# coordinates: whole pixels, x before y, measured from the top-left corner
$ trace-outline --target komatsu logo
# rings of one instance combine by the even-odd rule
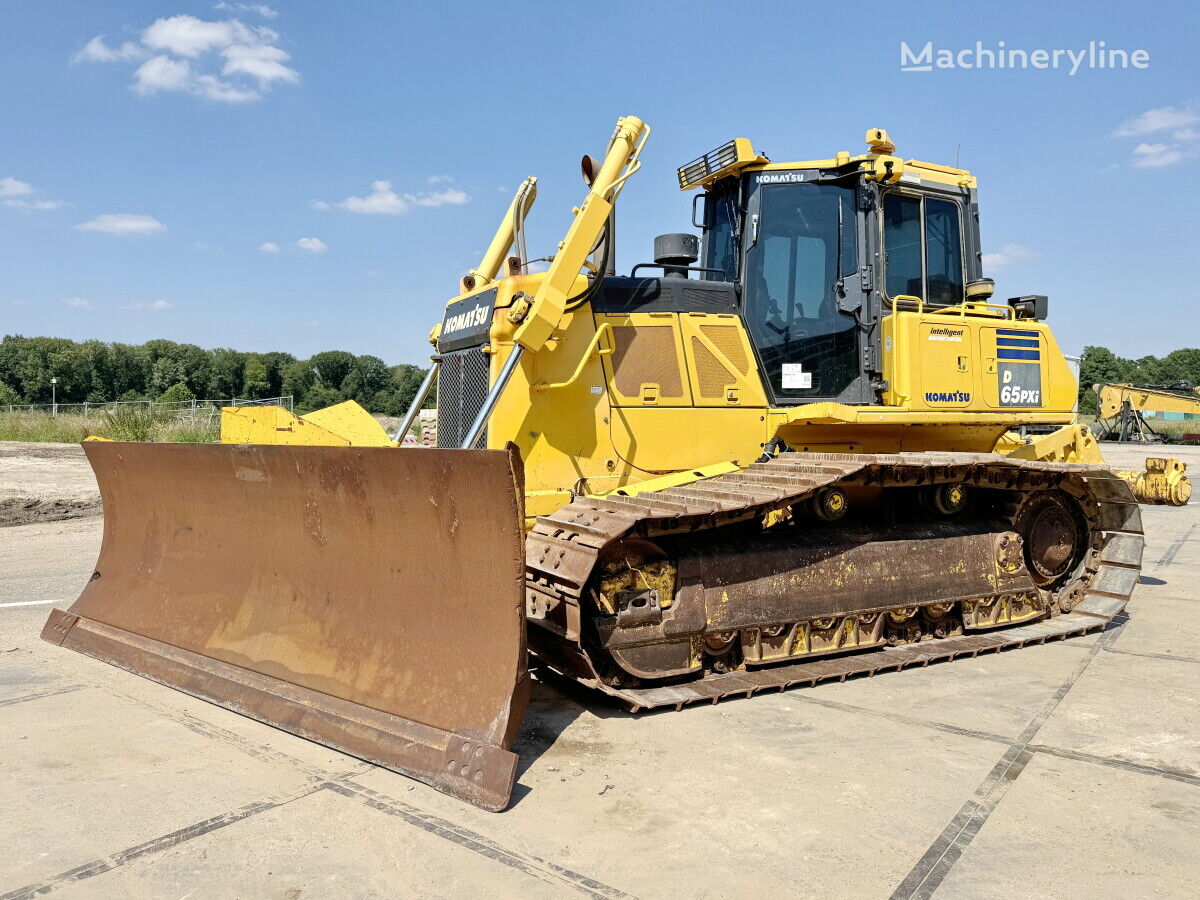
[[[971,396],[969,392],[927,392],[924,400],[928,403],[970,403]]]
[[[774,173],[765,173],[758,176],[758,184],[796,183],[804,182],[806,178],[806,173],[802,172],[778,172]]]
[[[483,325],[486,321],[489,310],[488,306],[478,306],[470,310],[446,318],[443,328],[443,334],[456,332],[468,328]]]

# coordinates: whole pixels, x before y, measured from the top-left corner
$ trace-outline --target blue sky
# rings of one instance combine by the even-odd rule
[[[427,356],[425,337],[464,269],[474,265],[521,178],[535,173],[540,191],[530,229],[530,249],[542,256],[560,238],[583,191],[576,166],[582,152],[599,153],[618,115],[637,114],[653,126],[643,169],[621,197],[618,269],[649,259],[653,234],[687,229],[690,199],[675,188],[675,167],[735,136],[746,136],[777,162],[861,151],[867,127],[888,128],[902,155],[969,167],[980,177],[983,239],[1000,296],[1043,292],[1051,297],[1051,322],[1069,353],[1094,342],[1133,357],[1200,344],[1200,265],[1191,249],[1200,203],[1200,68],[1193,50],[1200,14],[1195,4],[1064,3],[927,4],[903,11],[796,3],[506,3],[292,2],[10,2],[0,9],[0,332],[139,342],[156,337],[250,350],[284,349],[302,357],[330,347],[415,363]],[[1150,55],[1144,70],[937,69],[927,73],[900,72],[900,43],[936,49],[1085,49],[1091,41]]]

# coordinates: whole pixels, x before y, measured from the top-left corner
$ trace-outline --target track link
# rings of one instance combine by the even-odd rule
[[[544,664],[614,697],[634,711],[751,696],[756,692],[927,665],[931,662],[1038,643],[1103,629],[1125,606],[1140,573],[1144,540],[1139,507],[1128,485],[1107,467],[1010,459],[989,454],[956,453],[834,454],[788,452],[732,473],[665,490],[633,496],[578,497],[551,516],[540,517],[527,539],[526,587],[531,648]],[[685,682],[643,687],[618,687],[603,682],[579,639],[585,589],[604,547],[623,538],[696,532],[758,517],[795,504],[838,482],[890,486],[909,486],[956,482],[1016,491],[1055,486],[1079,497],[1088,521],[1089,552],[1079,597],[1068,613],[997,631],[967,634],[899,646],[710,675]]]

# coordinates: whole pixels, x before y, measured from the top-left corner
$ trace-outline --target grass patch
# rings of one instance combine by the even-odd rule
[[[215,418],[210,422],[201,419],[195,422],[150,412],[144,408],[121,407],[112,412],[104,411],[93,416],[69,415],[52,416],[44,412],[0,412],[0,441],[77,443],[90,436],[94,436],[123,441],[209,443],[219,440],[219,423]]]

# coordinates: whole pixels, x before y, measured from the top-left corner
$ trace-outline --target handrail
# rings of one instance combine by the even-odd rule
[[[609,323],[604,322],[599,327],[586,348],[573,374],[566,381],[555,383],[540,383],[534,386],[533,391],[538,392],[553,390],[569,386],[578,380],[593,354],[600,356],[611,355],[615,348],[611,346],[600,348],[599,344],[604,335],[612,330]]]

